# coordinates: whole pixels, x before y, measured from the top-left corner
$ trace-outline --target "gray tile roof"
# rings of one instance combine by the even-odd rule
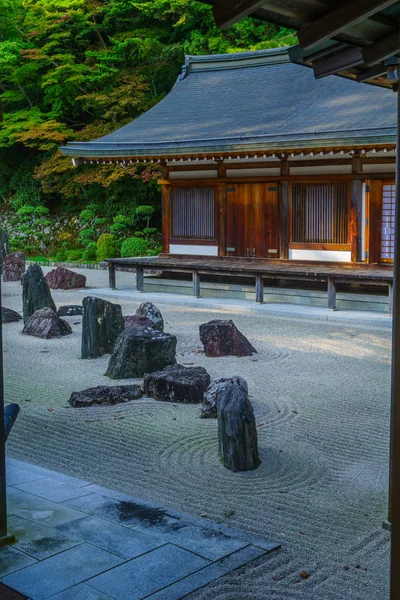
[[[362,85],[340,77],[330,77],[315,81],[312,70],[290,63],[286,48],[239,54],[195,57],[187,56],[183,71],[173,89],[161,102],[129,124],[106,136],[88,143],[72,143],[61,149],[64,154],[83,157],[113,157],[168,156],[212,152],[259,151],[277,148],[308,148],[326,146],[395,143],[396,111],[396,95],[389,90]]]

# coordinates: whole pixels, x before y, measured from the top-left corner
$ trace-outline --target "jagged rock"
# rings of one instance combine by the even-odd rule
[[[99,386],[81,391],[72,393],[69,402],[72,407],[77,407],[77,408],[95,405],[114,405],[120,403],[128,402],[139,398],[144,394],[140,385],[123,385],[121,386],[114,386],[110,387],[106,386]]]
[[[22,319],[21,315],[15,311],[12,310],[8,308],[2,307],[2,323],[5,323],[16,322]]]
[[[59,318],[55,312],[47,307],[36,311],[27,321],[22,332],[22,334],[48,339],[65,336],[71,334],[72,330],[69,324],[64,320]]]
[[[254,470],[259,466],[260,460],[258,455],[257,432],[253,408],[243,385],[232,383],[218,393],[217,404],[218,432],[219,450],[221,461],[225,467],[234,472]]]
[[[129,316],[125,316],[124,318],[125,324],[125,328],[132,327],[145,327],[154,328],[154,324],[151,320],[146,317],[141,316],[137,315],[131,315]]]
[[[177,364],[167,366],[163,370],[144,375],[144,389],[145,395],[158,400],[171,402],[190,403],[198,403],[202,401],[205,392],[210,382],[210,377],[206,370],[202,367],[187,367]]]
[[[64,305],[66,306],[61,306],[57,311],[58,316],[79,316],[83,315],[83,307],[80,305]]]
[[[3,257],[3,280],[6,282],[16,281],[20,281],[25,271],[25,255],[21,252],[14,252]]]
[[[210,357],[223,356],[249,356],[257,352],[244,335],[237,329],[232,320],[213,320],[200,326],[200,339],[204,346],[205,355]]]
[[[153,322],[153,327],[159,331],[163,332],[164,328],[164,321],[162,315],[160,311],[153,303],[149,302],[144,302],[137,308],[136,315],[147,318]]]
[[[248,392],[247,382],[239,376],[236,376],[231,378],[223,378],[213,381],[206,391],[204,395],[201,413],[201,418],[217,418],[217,405],[219,396],[227,387],[236,386],[240,387],[246,395]]]
[[[23,318],[25,323],[32,314],[38,310],[46,307],[50,308],[55,312],[57,310],[48,285],[43,275],[42,268],[38,265],[30,265],[22,277]]]
[[[118,338],[105,375],[113,379],[119,379],[143,377],[144,373],[150,373],[162,369],[168,365],[176,363],[176,337],[167,333],[160,332],[152,328],[142,327],[135,327],[125,329]]]
[[[10,252],[10,248],[8,236],[4,229],[0,228],[0,259],[3,264],[5,258]]]
[[[86,285],[86,277],[71,270],[59,266],[46,274],[45,278],[51,289],[61,289],[65,290],[69,289],[84,288]]]
[[[81,357],[84,359],[97,358],[107,353],[112,353],[114,348],[115,343],[119,335],[124,328],[124,320],[122,314],[121,306],[117,304],[113,304],[99,298],[87,296],[83,300],[83,313],[82,334]]]

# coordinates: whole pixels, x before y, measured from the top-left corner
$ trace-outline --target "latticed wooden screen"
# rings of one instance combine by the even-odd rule
[[[215,239],[215,188],[207,187],[200,188],[172,188],[170,192],[171,217],[171,229],[173,238],[202,239]]]
[[[329,184],[292,184],[292,242],[314,244],[349,244],[349,208],[350,202],[349,187],[347,183]]]
[[[383,191],[382,216],[381,255],[381,260],[394,260],[395,228],[395,185],[383,184]]]

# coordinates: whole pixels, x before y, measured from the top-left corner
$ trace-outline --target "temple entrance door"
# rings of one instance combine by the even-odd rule
[[[227,185],[227,212],[226,235],[227,245],[226,250],[227,256],[279,258],[278,239],[278,185],[267,183],[236,183]]]

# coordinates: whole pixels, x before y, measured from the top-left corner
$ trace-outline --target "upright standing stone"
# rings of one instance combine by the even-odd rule
[[[30,265],[22,277],[23,318],[25,323],[32,314],[38,310],[46,307],[50,308],[55,312],[57,310],[48,285],[44,277],[41,267],[38,265]]]
[[[4,257],[3,264],[3,280],[7,282],[14,281],[21,281],[23,275],[25,271],[25,255],[21,252],[14,252]]]
[[[3,263],[5,258],[10,252],[10,248],[8,236],[4,229],[0,228],[0,258]]]
[[[242,385],[232,382],[232,384],[226,387],[219,393],[217,407],[219,451],[222,461],[225,467],[234,472],[253,470],[259,466],[260,460],[258,455],[257,432],[253,408]]]
[[[141,317],[145,317],[152,321],[154,328],[162,332],[163,332],[164,328],[164,321],[162,315],[160,311],[153,303],[149,302],[144,302],[137,308],[136,315]]]
[[[204,394],[201,412],[201,418],[217,418],[217,411],[218,399],[220,395],[227,387],[231,387],[232,385],[236,385],[242,388],[246,395],[248,392],[247,382],[239,376],[236,376],[232,378],[223,378],[213,381]]]
[[[145,374],[164,369],[167,366],[176,363],[176,346],[177,340],[175,336],[146,327],[132,327],[124,330],[119,337],[115,345],[114,351],[110,359],[106,375],[112,379],[139,378]]]
[[[81,356],[84,359],[97,358],[107,353],[112,353],[114,348],[115,343],[119,335],[124,328],[124,320],[122,313],[121,306],[117,304],[113,304],[99,298],[89,296],[84,298],[82,303],[83,309],[82,337]]]
[[[203,343],[206,356],[212,357],[221,356],[249,356],[257,352],[244,335],[237,329],[232,320],[213,320],[209,322],[201,325],[199,329],[201,342]]]

